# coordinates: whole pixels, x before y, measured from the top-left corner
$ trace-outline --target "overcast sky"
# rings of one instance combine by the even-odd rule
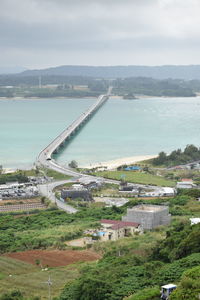
[[[200,0],[0,0],[0,66],[23,66],[29,68],[41,68],[60,65],[152,65],[175,64],[200,64]]]

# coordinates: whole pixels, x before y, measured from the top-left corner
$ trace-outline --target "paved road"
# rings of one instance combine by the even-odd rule
[[[38,185],[38,188],[41,194],[46,197],[53,203],[57,205],[60,209],[64,210],[69,213],[76,213],[78,210],[71,206],[66,204],[61,201],[58,200],[55,196],[53,189],[58,186],[61,185],[66,184],[64,183],[74,182],[74,180],[59,180],[61,181],[49,182],[51,183],[42,184]]]

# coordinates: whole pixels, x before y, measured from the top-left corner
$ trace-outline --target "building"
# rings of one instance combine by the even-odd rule
[[[68,198],[72,200],[81,199],[84,201],[93,201],[92,195],[91,194],[88,190],[88,189],[83,188],[77,189],[79,188],[73,188],[71,189],[63,189],[61,192],[61,200],[65,201]]]
[[[184,189],[188,189],[195,188],[196,186],[193,182],[193,180],[191,179],[182,179],[182,180],[181,182],[177,182],[176,188],[177,187],[178,188]]]
[[[103,179],[96,179],[95,177],[95,181],[93,178],[92,181],[90,177],[83,177],[78,180],[76,181],[84,187],[88,189],[93,189],[100,188],[104,183]]]
[[[122,238],[135,235],[135,234],[142,233],[142,230],[140,224],[133,222],[128,222],[113,220],[104,219],[100,221],[102,227],[98,230],[89,230],[84,233],[87,235],[86,239],[86,243],[90,243],[97,240],[104,241],[115,241],[121,238]]]
[[[129,166],[124,169],[126,171],[140,171],[141,169],[141,167],[137,166]]]
[[[127,215],[122,217],[122,220],[126,222],[135,222],[141,224],[142,228],[150,230],[157,227],[161,225],[167,225],[169,224],[171,220],[171,216],[169,213],[169,208],[168,206],[150,205],[138,205],[134,207],[127,209]]]
[[[174,188],[168,187],[163,187],[161,190],[161,196],[170,197],[172,197],[176,195],[176,192]]]
[[[159,189],[155,189],[153,192],[149,192],[145,193],[145,196],[148,197],[174,197],[176,194],[176,190],[174,188],[168,187],[163,187]]]

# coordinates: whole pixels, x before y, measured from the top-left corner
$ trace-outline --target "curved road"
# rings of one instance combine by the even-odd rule
[[[66,168],[60,165],[53,159],[52,160],[52,155],[58,151],[59,151],[59,147],[63,146],[64,143],[69,140],[72,135],[87,121],[88,121],[91,116],[105,103],[111,94],[112,88],[113,87],[109,87],[107,94],[100,96],[97,100],[87,111],[83,113],[69,126],[58,136],[44,149],[40,152],[37,158],[36,163],[37,166],[43,166],[50,169],[54,170],[60,173],[74,177],[73,182],[84,177],[86,177],[92,181],[96,180],[100,180],[106,183],[119,184],[120,182],[116,180],[107,179],[90,175],[83,174],[73,170],[69,168]],[[70,213],[74,213],[77,212],[77,209],[58,200],[56,198],[52,190],[57,186],[61,185],[68,182],[72,182],[72,180],[64,180],[62,181],[56,181],[51,183],[43,184],[38,186],[41,194],[48,198],[60,208]],[[138,188],[139,187],[145,188],[145,185],[135,184]],[[157,189],[158,187],[151,186],[151,188]]]

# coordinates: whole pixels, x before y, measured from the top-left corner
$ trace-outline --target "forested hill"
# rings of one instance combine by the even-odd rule
[[[21,73],[22,76],[37,76],[44,75],[77,76],[87,76],[91,77],[112,78],[140,77],[149,77],[157,79],[168,79],[166,78],[179,79],[189,80],[196,79],[200,79],[200,65],[187,65],[183,66],[179,65],[153,66],[135,66],[137,65],[129,66],[82,66],[69,65],[65,66],[61,66],[39,70],[28,70]]]

